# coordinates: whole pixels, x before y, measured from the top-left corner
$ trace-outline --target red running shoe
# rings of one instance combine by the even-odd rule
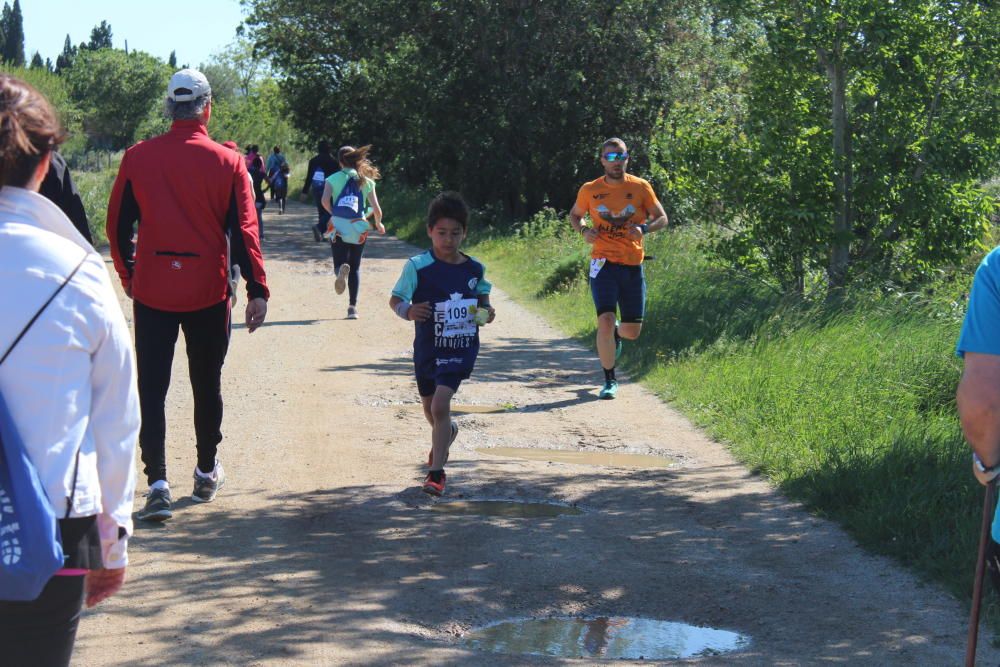
[[[446,475],[442,470],[441,474],[440,481],[434,482],[429,472],[422,486],[423,492],[435,496],[441,496],[445,493]]]

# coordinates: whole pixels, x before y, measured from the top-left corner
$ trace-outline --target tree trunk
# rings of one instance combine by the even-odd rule
[[[853,221],[853,203],[852,199],[853,181],[850,132],[848,124],[846,90],[846,74],[842,56],[842,45],[838,39],[831,54],[820,50],[820,60],[825,65],[831,88],[834,170],[835,193],[833,226],[828,269],[828,284],[831,289],[837,289],[845,285],[850,257],[850,246]]]

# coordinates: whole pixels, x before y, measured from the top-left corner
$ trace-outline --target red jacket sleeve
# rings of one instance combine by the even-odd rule
[[[269,298],[270,294],[266,282],[266,277],[260,243],[252,182],[244,164],[240,161],[233,176],[232,195],[227,216],[227,225],[231,243],[232,261],[240,266],[242,276],[246,281],[248,298]]]

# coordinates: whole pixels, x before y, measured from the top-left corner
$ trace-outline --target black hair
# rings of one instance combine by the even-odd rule
[[[318,144],[317,149],[319,154],[326,154],[330,152],[330,144],[325,140],[321,140]]]
[[[427,226],[432,229],[441,218],[450,218],[458,221],[463,230],[467,229],[469,214],[468,206],[460,194],[452,191],[448,191],[438,194],[429,204],[427,218]]]

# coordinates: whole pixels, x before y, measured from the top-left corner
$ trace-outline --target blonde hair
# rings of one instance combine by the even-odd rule
[[[45,97],[31,85],[18,78],[5,74],[0,74],[0,187],[7,185],[21,187],[27,184],[44,157],[65,140],[66,135],[53,108]]]

